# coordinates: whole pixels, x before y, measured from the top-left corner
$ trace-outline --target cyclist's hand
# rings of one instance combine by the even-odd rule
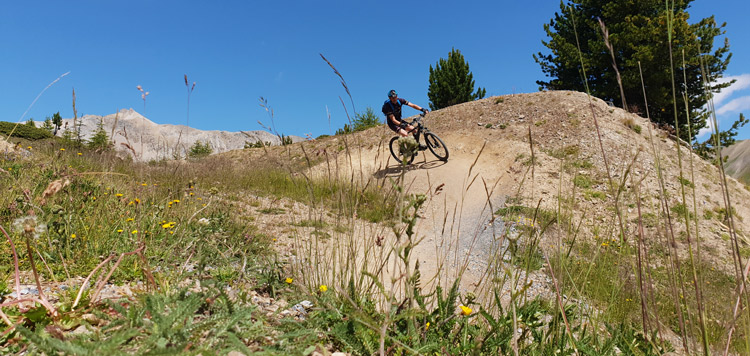
[[[426,108],[422,108],[421,112],[426,114],[428,111]]]

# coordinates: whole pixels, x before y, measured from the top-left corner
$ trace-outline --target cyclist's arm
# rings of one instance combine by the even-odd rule
[[[409,102],[408,104],[407,102],[407,105],[419,111],[423,111],[425,109],[413,103]]]
[[[401,122],[397,120],[396,121],[395,115],[391,114],[388,114],[387,119],[392,123],[397,126],[400,125]]]

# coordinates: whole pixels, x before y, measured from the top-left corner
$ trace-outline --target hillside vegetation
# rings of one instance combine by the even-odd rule
[[[2,353],[81,353],[288,354],[325,354],[336,351],[358,354],[525,354],[646,355],[700,352],[702,335],[706,335],[710,352],[745,353],[749,320],[744,306],[737,270],[744,270],[750,256],[746,235],[750,228],[750,191],[730,177],[725,182],[718,170],[645,120],[578,92],[557,91],[488,98],[429,113],[424,123],[445,141],[452,154],[446,163],[423,151],[411,166],[396,165],[386,146],[392,133],[382,126],[359,132],[281,146],[235,150],[195,160],[134,163],[106,151],[97,153],[54,139],[11,144],[0,162],[0,225],[6,233],[0,262],[3,330],[0,343]]]

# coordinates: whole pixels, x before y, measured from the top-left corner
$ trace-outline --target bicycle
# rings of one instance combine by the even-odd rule
[[[449,154],[448,150],[443,141],[435,134],[429,131],[429,129],[421,122],[427,113],[423,113],[409,124],[415,127],[412,131],[414,132],[414,138],[419,145],[420,136],[424,137],[425,145],[420,145],[419,151],[423,151],[427,149],[440,160],[444,162],[448,160]],[[409,154],[401,152],[398,141],[401,136],[395,136],[390,140],[389,145],[390,151],[395,160],[400,164],[405,160],[407,164],[411,164],[416,156],[416,152]]]

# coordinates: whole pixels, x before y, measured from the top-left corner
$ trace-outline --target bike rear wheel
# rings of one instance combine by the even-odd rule
[[[399,136],[394,136],[390,141],[389,145],[390,151],[394,159],[401,165],[405,159],[405,164],[410,164],[414,161],[415,155],[407,156],[401,154],[400,149],[398,142]]]
[[[449,156],[448,150],[443,141],[436,135],[428,131],[424,136],[425,141],[428,148],[439,160],[443,161],[447,161]]]

